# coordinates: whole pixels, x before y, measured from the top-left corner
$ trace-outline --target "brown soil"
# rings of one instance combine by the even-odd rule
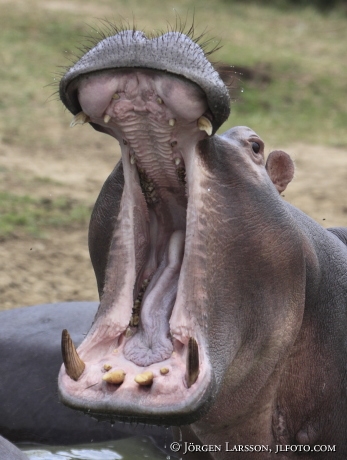
[[[44,238],[15,235],[0,242],[0,255],[3,269],[0,275],[0,309],[7,309],[20,306],[68,300],[97,300],[97,290],[87,248],[87,228],[77,228],[48,229]],[[5,177],[9,187],[14,193],[47,196],[65,195],[92,203],[95,199],[103,182],[115,164],[118,151],[112,139],[98,134],[89,127],[75,127],[75,135],[84,139],[79,148],[72,152],[66,152],[63,148],[54,150],[42,148],[34,152],[8,145],[0,145],[0,168],[6,168],[7,173]],[[347,226],[347,198],[345,192],[345,185],[347,181],[347,150],[308,145],[292,145],[285,149],[296,161],[296,178],[284,194],[286,199],[310,215],[325,227],[341,225]],[[38,177],[51,178],[50,182],[38,183],[33,180]],[[59,134],[62,138],[72,136],[67,128]]]

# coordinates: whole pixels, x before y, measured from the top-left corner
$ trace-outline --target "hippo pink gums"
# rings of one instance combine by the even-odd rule
[[[229,116],[229,97],[227,88],[197,42],[180,32],[169,32],[151,39],[136,30],[117,30],[115,35],[103,39],[66,72],[60,83],[60,99],[74,115],[72,124],[89,122],[95,129],[115,137],[121,146],[122,158],[104,184],[91,217],[89,239],[90,253],[98,284],[100,303],[93,325],[77,352],[67,331],[63,330],[62,347],[64,364],[59,375],[59,393],[65,404],[100,418],[177,426],[190,425],[189,432],[202,444],[262,444],[270,448],[255,458],[296,458],[297,453],[281,451],[275,455],[277,445],[335,445],[334,459],[347,458],[346,364],[347,360],[347,248],[343,241],[347,231],[343,229],[328,231],[282,199],[279,193],[284,190],[294,175],[293,162],[285,152],[272,151],[265,165],[263,140],[248,127],[236,127],[219,136],[214,133]],[[247,453],[233,454],[224,451],[191,458],[248,458]],[[313,451],[304,458],[317,458]]]

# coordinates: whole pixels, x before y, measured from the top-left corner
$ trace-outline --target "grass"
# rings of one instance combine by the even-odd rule
[[[271,68],[271,82],[266,86],[240,79],[239,90],[235,92],[236,100],[232,107],[232,115],[226,127],[237,124],[250,125],[264,137],[270,137],[271,141],[295,140],[332,144],[336,142],[347,144],[346,126],[347,106],[344,102],[347,92],[347,17],[334,11],[325,15],[311,7],[284,9],[254,3],[219,0],[196,3],[186,0],[176,2],[177,13],[183,17],[195,7],[195,21],[198,34],[207,24],[211,37],[216,36],[224,47],[213,57],[228,64],[252,67],[262,63]],[[43,2],[27,1],[27,10],[23,10],[23,5],[15,2],[3,4],[1,8],[0,21],[2,48],[0,119],[2,126],[2,138],[5,143],[38,146],[49,146],[54,141],[39,128],[44,124],[63,123],[63,110],[55,100],[48,101],[57,88],[54,84],[59,80],[60,66],[67,66],[84,35],[95,34],[90,28],[99,22],[94,19],[92,3],[75,0],[73,4],[76,10],[52,10],[43,7]],[[143,5],[135,0],[127,2],[119,1],[117,11],[131,22],[134,14],[139,26],[149,31],[166,29],[166,19],[175,22],[173,10],[157,0],[147,0]],[[113,11],[113,0],[105,0],[100,3],[100,12]],[[83,4],[82,14],[77,14],[78,6]],[[88,7],[93,13],[88,15]]]
[[[29,153],[34,149],[42,149],[48,152],[64,148],[70,151],[88,147],[88,140],[67,133],[67,115],[61,105],[52,94],[56,91],[62,66],[68,66],[84,36],[96,33],[91,29],[98,24],[97,17],[119,21],[120,16],[132,23],[134,17],[138,26],[150,32],[167,29],[167,21],[174,23],[177,15],[184,19],[188,14],[188,24],[194,17],[197,34],[208,28],[208,36],[221,41],[222,47],[212,58],[216,61],[252,69],[263,68],[270,78],[265,82],[256,78],[247,80],[238,74],[231,116],[221,130],[237,125],[248,125],[261,135],[268,144],[277,148],[296,142],[343,146],[347,146],[347,19],[344,10],[319,11],[310,6],[295,7],[283,1],[277,1],[278,7],[265,3],[224,0],[207,1],[177,0],[173,3],[159,0],[101,0],[97,3],[93,0],[29,0],[25,2],[14,0],[0,4],[1,55],[0,78],[0,128],[1,144],[6,148],[17,147],[27,149]],[[48,206],[26,193],[14,195],[6,191],[1,194],[0,206],[1,222],[0,234],[9,234],[19,227],[21,231],[39,235],[43,227],[83,221],[88,206],[76,203],[52,201]],[[72,205],[68,212],[64,207]]]
[[[86,225],[90,218],[91,208],[68,197],[63,197],[53,200],[49,198],[36,199],[27,195],[20,196],[5,192],[0,192],[0,239],[24,233],[37,237],[43,237],[48,227],[70,227]]]
[[[262,61],[272,66],[272,83],[263,89],[243,81],[244,92],[238,94],[231,123],[236,122],[239,115],[249,124],[265,116],[283,120],[283,126],[290,119],[293,132],[298,137],[311,140],[309,135],[302,131],[302,118],[314,117],[311,124],[317,132],[321,132],[326,119],[335,111],[344,117],[347,111],[341,100],[347,89],[346,79],[347,63],[346,55],[347,35],[346,18],[335,15],[326,16],[310,8],[291,11],[283,11],[267,6],[221,1],[203,3],[196,7],[196,23],[203,26],[207,23],[211,33],[221,39],[223,48],[215,57],[232,65],[253,66]],[[30,119],[34,111],[40,116],[43,105],[47,115],[56,114],[56,107],[45,102],[55,88],[43,88],[50,83],[54,83],[53,73],[58,72],[58,66],[68,65],[67,57],[71,56],[83,35],[91,33],[83,18],[62,12],[54,13],[37,8],[25,15],[21,9],[6,4],[0,17],[0,26],[4,51],[2,57],[5,64],[0,67],[3,94],[0,103],[6,128],[6,140],[17,137],[17,142],[42,142],[37,130],[33,131],[28,127],[34,123]],[[140,14],[139,26],[145,26],[150,32],[154,27],[148,27],[149,17],[152,12],[157,12],[159,3],[152,0],[144,15]],[[179,10],[193,8],[194,2],[181,1]],[[332,126],[339,130],[343,124],[336,116]],[[158,30],[166,26],[162,17],[157,26]],[[113,4],[110,0],[102,2],[103,6]],[[128,17],[132,3],[136,8],[136,2],[129,2]],[[93,18],[88,18],[91,24],[97,23]],[[294,114],[300,114],[298,120]]]

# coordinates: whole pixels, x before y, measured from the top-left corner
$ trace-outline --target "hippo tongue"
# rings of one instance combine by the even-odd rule
[[[169,319],[176,299],[178,282],[183,257],[185,234],[183,231],[175,231],[171,236],[165,256],[156,273],[148,287],[143,302],[141,310],[141,319],[138,331],[126,344],[124,348],[124,356],[131,361],[140,366],[148,366],[153,363],[163,361],[171,356],[173,350],[173,346],[170,337]]]

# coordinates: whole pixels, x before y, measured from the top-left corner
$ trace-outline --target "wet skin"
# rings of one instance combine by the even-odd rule
[[[229,100],[226,88],[198,45],[179,32],[148,40],[141,32],[123,31],[100,42],[67,71],[60,84],[61,100],[75,116],[72,124],[89,122],[95,129],[113,136],[121,146],[122,158],[104,185],[94,209],[90,223],[89,246],[100,294],[100,305],[92,327],[76,353],[69,336],[64,332],[63,364],[59,377],[59,391],[63,402],[72,407],[101,417],[160,424],[191,425],[184,431],[188,441],[193,438],[203,444],[261,444],[271,446],[272,452],[257,454],[257,458],[297,458],[292,452],[275,454],[276,445],[299,444],[337,444],[334,458],[342,459],[347,455],[345,370],[346,356],[347,249],[341,236],[328,231],[282,199],[280,194],[292,179],[294,172],[293,162],[285,152],[273,151],[265,162],[263,140],[249,127],[236,127],[219,136],[214,133],[229,115]],[[230,452],[206,454],[206,458],[230,459]],[[254,458],[254,453],[240,453],[240,459]]]
[[[31,442],[40,444],[59,445],[99,442],[124,438],[132,436],[151,436],[161,448],[170,440],[170,436],[164,428],[156,427],[136,427],[121,423],[115,423],[113,427],[108,423],[100,423],[95,420],[65,406],[59,402],[57,391],[57,375],[61,362],[61,346],[60,339],[61,331],[67,321],[77,344],[82,341],[93,320],[98,304],[94,302],[67,302],[62,303],[39,305],[0,312],[0,401],[0,433],[12,442]]]
[[[15,446],[8,441],[4,438],[0,436],[0,458],[6,460],[28,460],[28,457],[23,453]]]

